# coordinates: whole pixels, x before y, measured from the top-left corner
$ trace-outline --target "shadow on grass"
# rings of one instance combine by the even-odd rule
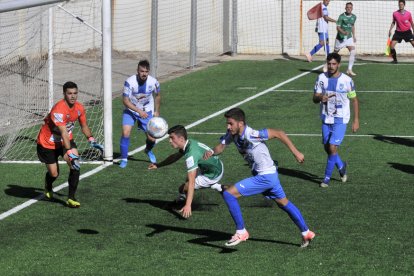
[[[389,166],[390,164],[392,168],[399,170],[405,173],[412,174],[414,174],[414,166],[410,165],[397,163],[389,162],[388,161]]]
[[[124,200],[128,203],[141,203],[148,204],[152,206],[169,212],[173,214],[181,219],[185,219],[177,212],[177,209],[181,209],[183,205],[178,204],[173,201],[157,200],[145,199],[145,200],[134,198],[126,198],[122,199]],[[218,206],[218,204],[214,203],[201,203],[199,202],[195,199],[192,204],[192,211],[210,211],[212,206]]]
[[[91,235],[99,234],[99,232],[95,230],[91,229],[79,229],[76,231],[82,234],[86,234]]]
[[[10,185],[9,183],[8,188],[7,187],[4,191],[6,195],[22,198],[34,198],[43,194],[43,189],[36,188],[32,187],[25,187],[17,185],[11,184]]]
[[[178,232],[182,233],[195,235],[200,237],[188,240],[189,243],[191,243],[209,247],[221,249],[220,253],[232,253],[237,251],[237,249],[228,247],[211,244],[211,242],[223,242],[228,240],[232,235],[228,233],[219,231],[204,229],[193,229],[189,228],[179,227],[157,224],[148,224],[147,227],[154,229],[152,232],[147,234],[146,237],[151,237],[157,234],[163,233],[169,231]],[[258,242],[275,243],[284,245],[299,246],[298,244],[289,243],[287,242],[264,239],[249,238],[248,242]]]
[[[370,135],[374,135],[373,139],[378,140],[387,143],[393,144],[397,144],[404,145],[410,147],[414,147],[414,140],[412,139],[405,138],[401,137],[385,136],[377,134],[372,134]]]
[[[39,200],[47,201],[57,203],[59,203],[65,206],[66,206],[66,202],[57,198],[49,199],[44,198],[43,193],[43,189],[30,187],[25,187],[17,185],[11,184],[9,184],[7,188],[4,191],[7,195],[20,198],[27,198],[31,199],[35,198]],[[55,192],[54,194],[59,196],[63,196],[62,194],[58,193]]]
[[[181,220],[186,220],[176,211],[175,211],[178,207],[175,203],[171,201],[159,200],[150,200],[152,199],[144,200],[136,198],[124,198],[122,199],[128,203],[147,204],[148,204],[159,209],[167,211],[175,216]]]
[[[278,172],[279,174],[297,178],[302,179],[306,181],[308,181],[319,184],[320,182],[320,178],[314,174],[303,171],[292,169],[290,169],[278,167]]]

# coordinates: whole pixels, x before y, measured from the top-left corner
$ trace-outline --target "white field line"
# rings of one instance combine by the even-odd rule
[[[34,160],[32,161],[0,161],[0,164],[41,164],[41,162],[39,161]],[[104,161],[80,161],[81,164],[89,164],[100,165],[104,163]],[[59,164],[65,164],[68,162],[64,161],[58,161]]]
[[[375,91],[363,91],[357,90],[357,93],[401,93],[410,94],[414,94],[414,91],[387,91],[383,90]],[[290,92],[303,93],[301,92],[313,93],[313,89],[305,90],[287,89],[276,89],[273,91],[282,92]]]
[[[413,63],[398,63],[397,65],[392,63],[391,62],[391,58],[388,63],[387,61],[384,62],[372,62],[358,63],[354,63],[354,66],[370,65],[374,65],[376,66],[380,65],[389,66],[413,66]],[[340,64],[348,64],[348,61],[344,62]]]
[[[44,198],[44,195],[42,194],[19,205],[1,214],[0,215],[0,220],[2,220],[10,216],[35,203],[36,203]],[[108,166],[110,166],[110,164],[105,164],[96,168],[81,175],[80,176],[80,180],[88,177],[95,174],[104,169]],[[53,189],[56,192],[64,188],[68,187],[68,182],[66,182],[58,186]]]
[[[367,135],[361,134],[347,134],[346,137],[374,137],[378,136],[382,137],[399,138],[414,138],[414,136],[410,136],[392,135],[382,135],[365,134]],[[221,136],[225,134],[225,132],[188,132],[188,134],[195,135],[216,135]],[[297,133],[287,133],[288,136],[293,136],[312,137],[321,137],[321,134],[315,134],[305,133],[301,134]]]
[[[263,91],[245,99],[239,102],[196,121],[186,126],[185,126],[187,130],[219,115],[224,113],[232,108],[236,107],[255,99],[259,97],[274,91],[278,88],[284,85],[293,81],[309,74],[313,71],[317,70],[323,67],[323,65],[320,65],[307,72],[305,72],[289,79],[278,84]],[[35,198],[29,200],[5,212],[0,214],[0,221],[6,218],[9,216],[14,214],[35,203],[44,198],[44,195],[40,195]],[[102,170],[111,165],[111,163],[107,164],[103,164],[96,168],[81,175],[79,179],[83,179],[95,174]],[[56,192],[68,186],[68,182],[66,182],[52,189]],[[132,155],[145,149],[145,144],[132,151],[127,154]],[[157,140],[157,143],[162,141],[168,138],[168,136],[164,136],[163,138]],[[115,159],[114,162],[120,161],[119,159]]]

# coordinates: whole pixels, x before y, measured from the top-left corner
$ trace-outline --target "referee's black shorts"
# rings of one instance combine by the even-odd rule
[[[400,44],[403,39],[405,42],[410,42],[414,40],[414,38],[413,34],[411,30],[410,30],[402,32],[396,31],[395,32],[392,38],[393,41],[398,41]]]
[[[61,147],[54,149],[49,149],[45,148],[39,144],[37,144],[37,153],[39,161],[46,164],[53,164],[58,162],[59,155],[63,157],[64,153],[63,147]],[[72,140],[70,141],[71,147],[72,148],[77,148],[77,147],[76,143]]]

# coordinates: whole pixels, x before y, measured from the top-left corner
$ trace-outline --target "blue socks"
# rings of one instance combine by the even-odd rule
[[[227,205],[229,211],[236,225],[236,229],[238,230],[242,230],[246,227],[244,227],[244,223],[241,211],[240,206],[236,197],[226,191],[224,191],[222,195],[223,195],[223,198]]]
[[[223,194],[223,198],[227,205],[229,211],[236,225],[236,230],[241,230],[245,228],[240,206],[236,197],[224,190]],[[289,201],[287,205],[280,208],[286,212],[292,220],[297,226],[301,232],[305,232],[309,229],[307,226],[305,221],[300,211],[294,204]]]
[[[123,137],[122,135],[120,142],[121,159],[127,159],[128,157],[128,151],[130,140],[130,138],[128,137]]]
[[[322,48],[323,48],[323,45],[322,45],[318,43],[319,44],[316,44],[312,50],[311,49],[310,55],[314,55],[315,54]],[[329,45],[330,44],[326,45],[326,52],[329,53],[330,53],[330,49]]]
[[[297,226],[300,230],[302,232],[304,232],[308,230],[310,228],[308,228],[304,219],[300,211],[294,204],[289,201],[287,205],[285,206],[279,207],[287,213],[292,220]]]
[[[152,141],[148,139],[146,139],[146,151],[151,151],[155,145],[155,141]]]
[[[328,157],[325,172],[325,180],[329,181],[332,175],[333,171],[334,170],[337,158],[337,154],[333,155],[328,155]]]
[[[316,44],[312,50],[311,49],[310,55],[313,55],[317,52],[323,47],[322,45],[318,43],[319,44]]]
[[[336,156],[336,160],[335,164],[338,169],[342,169],[344,165],[344,164],[339,155],[338,153]]]

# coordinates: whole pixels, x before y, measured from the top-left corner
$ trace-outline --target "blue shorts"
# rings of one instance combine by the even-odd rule
[[[330,144],[339,146],[342,142],[344,138],[346,132],[347,124],[338,123],[332,124],[328,124],[322,123],[322,140],[323,144]]]
[[[329,41],[329,38],[328,33],[318,33],[319,40],[322,41]]]
[[[147,124],[148,122],[153,116],[151,111],[147,112],[148,116],[148,117],[144,119],[137,115],[136,115],[129,110],[127,108],[123,113],[122,125],[124,126],[125,125],[134,126],[136,121],[138,125],[138,129],[140,129],[144,131],[145,133],[147,130]]]
[[[240,181],[235,184],[235,186],[240,194],[243,196],[248,196],[255,195],[260,193],[264,195],[267,199],[281,199],[286,197],[282,187],[278,178],[277,172],[272,174],[258,175],[247,178]]]

